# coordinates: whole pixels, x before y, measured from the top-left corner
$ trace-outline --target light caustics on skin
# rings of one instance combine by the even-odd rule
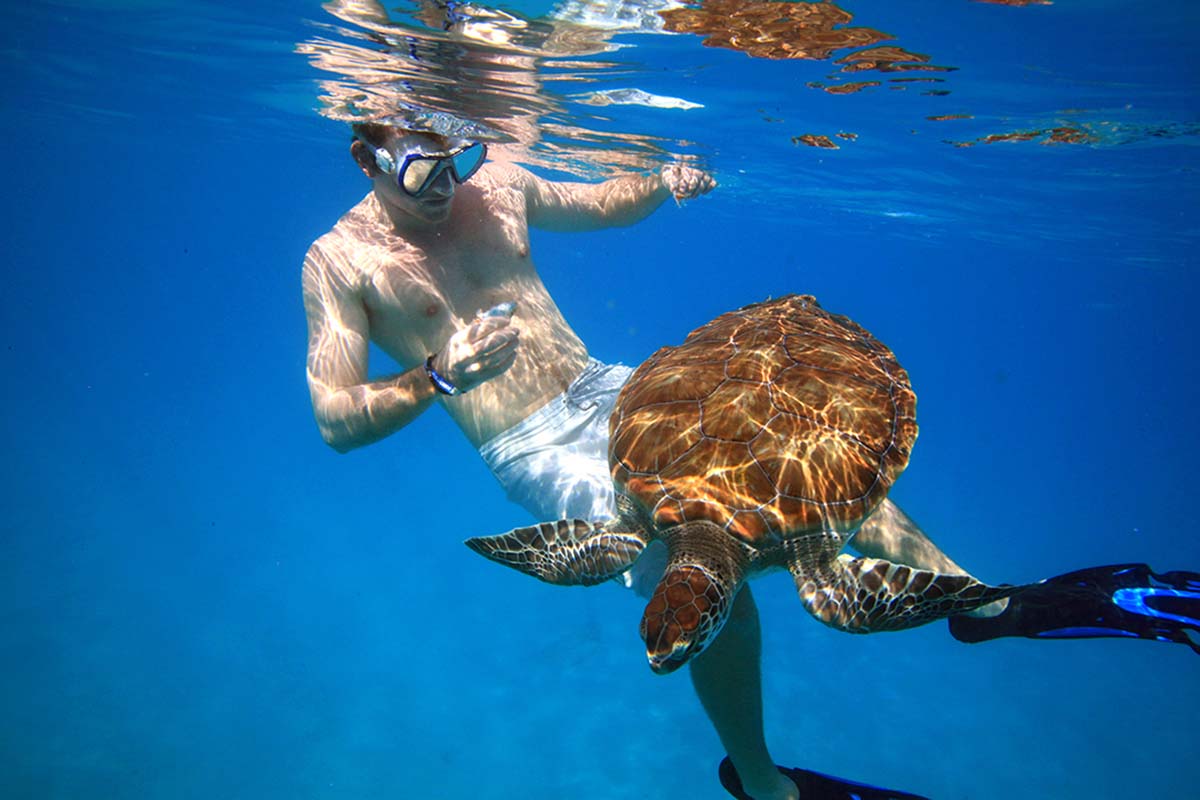
[[[396,407],[396,392],[428,391],[428,385],[391,378],[368,383],[368,344],[358,332],[370,328],[376,345],[399,364],[412,368],[443,347],[452,333],[474,323],[476,315],[501,302],[519,298],[511,323],[522,339],[513,368],[460,395],[445,400],[446,409],[476,447],[523,420],[548,398],[560,393],[583,368],[588,354],[532,268],[526,221],[531,214],[551,230],[564,220],[603,220],[603,224],[630,224],[646,212],[645,198],[661,188],[660,176],[628,175],[602,183],[551,183],[503,161],[489,162],[466,183],[453,187],[453,213],[434,229],[392,233],[392,220],[374,191],[369,194],[309,250],[304,269],[304,301],[310,317],[309,369],[314,408],[325,439],[338,449],[351,449],[381,438],[406,423],[399,419],[380,426],[380,416],[369,410]],[[468,307],[430,277],[429,260],[460,257],[463,249],[492,255],[478,270],[492,270],[499,259],[512,266],[504,280],[491,282],[485,296]],[[492,225],[476,225],[480,215],[490,215]],[[396,316],[422,323],[398,325]],[[411,406],[416,397],[408,397],[399,405]],[[415,198],[398,198],[398,202],[419,203]],[[366,406],[366,419],[353,411]]]

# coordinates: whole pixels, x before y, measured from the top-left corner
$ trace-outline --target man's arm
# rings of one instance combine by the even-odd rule
[[[357,291],[338,275],[316,244],[306,255],[303,271],[303,297],[309,331],[307,362],[307,378],[317,424],[324,441],[338,451],[343,452],[380,440],[403,427],[422,413],[438,395],[422,366],[373,382],[367,382],[369,343],[367,314]]]
[[[706,172],[678,165],[667,165],[653,176],[623,176],[596,184],[547,181],[523,170],[525,181],[524,185],[530,225],[552,231],[569,232],[595,230],[600,228],[631,225],[645,218],[673,195],[678,200],[690,199],[710,191],[717,184]]]
[[[338,273],[317,244],[306,255],[303,272],[303,297],[309,328],[307,375],[317,425],[325,442],[341,453],[372,443],[398,431],[422,413],[439,395],[424,364],[380,380],[368,382],[369,326],[366,311],[357,289]],[[433,366],[445,384],[462,393],[508,370],[514,362],[519,341],[518,329],[510,324],[509,314],[483,315],[451,335],[433,359]]]

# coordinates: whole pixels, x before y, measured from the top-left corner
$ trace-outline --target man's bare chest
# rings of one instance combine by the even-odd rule
[[[526,234],[519,236],[484,235],[481,231],[468,236],[430,242],[423,247],[416,247],[409,243],[387,247],[374,253],[364,288],[364,300],[370,321],[371,337],[387,349],[422,350],[442,340],[480,311],[504,300],[516,299],[530,281],[538,280],[529,256]]]

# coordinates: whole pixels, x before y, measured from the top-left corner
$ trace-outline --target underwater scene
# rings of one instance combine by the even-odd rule
[[[1200,5],[1119,0],[517,0],[509,2],[45,0],[6,7],[0,52],[6,170],[0,589],[0,797],[16,799],[657,799],[918,797],[948,800],[1195,798],[1200,744],[1200,538],[1192,524],[1200,390]],[[557,409],[592,426],[574,437],[594,448],[509,483],[523,435]],[[819,786],[754,766],[770,763],[835,776]]]

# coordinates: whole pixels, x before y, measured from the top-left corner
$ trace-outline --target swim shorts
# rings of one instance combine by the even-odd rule
[[[559,395],[517,424],[481,445],[481,456],[513,502],[527,509],[537,522],[574,518],[595,521],[610,519],[615,515],[615,498],[608,461],[609,421],[620,389],[632,373],[632,368],[619,364],[607,365],[591,357],[579,376]],[[622,581],[643,595],[654,588],[644,586],[646,578],[657,582],[666,555],[647,551]]]

